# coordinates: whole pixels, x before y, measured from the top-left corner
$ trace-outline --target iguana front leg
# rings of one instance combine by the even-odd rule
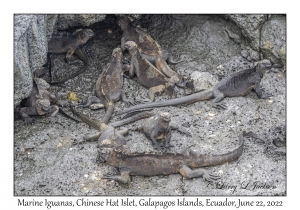
[[[121,100],[126,103],[127,106],[133,105],[137,105],[136,104],[134,101],[127,98],[124,91],[121,89],[120,92]]]
[[[171,130],[170,130],[165,137],[165,148],[169,148],[170,146],[171,134]]]
[[[108,174],[103,176],[102,178],[104,179],[108,179],[117,181],[125,184],[130,182],[130,179],[129,172],[125,171],[121,171],[120,175],[112,175]]]
[[[202,176],[205,181],[212,182],[217,180],[221,178],[220,176],[216,175],[214,175],[210,173],[206,170],[201,168],[195,169],[193,170],[188,167],[189,166],[183,165],[180,169],[180,171],[179,171],[182,176],[188,179],[197,178],[195,177],[200,177]]]
[[[84,107],[84,108],[88,107],[93,104],[96,103],[102,103],[103,105],[103,100],[102,100],[96,96],[89,96],[86,102],[84,103],[80,103],[79,105],[80,107]]]
[[[30,107],[24,107],[20,109],[19,113],[23,119],[25,123],[25,125],[26,125],[30,124],[34,122],[34,119],[30,118],[29,114],[30,115],[38,115],[35,109],[36,108]]]
[[[165,85],[160,85],[156,86],[149,88],[148,92],[148,96],[151,102],[153,102],[155,99],[156,94],[159,95],[160,95],[165,91],[166,87]],[[170,98],[170,95],[169,96]]]
[[[121,48],[123,52],[125,49],[125,45],[126,41],[124,37],[122,37],[121,40]]]
[[[177,125],[172,125],[174,124],[170,125],[171,129],[173,129],[179,131],[181,133],[186,135],[192,137],[191,133],[184,128]]]
[[[71,49],[68,50],[66,54],[66,61],[69,65],[70,60],[72,56],[75,51],[75,50],[71,48]]]
[[[56,119],[54,118],[57,114],[59,111],[59,107],[55,105],[51,105],[53,106],[50,106],[50,108],[48,112],[51,113],[49,118],[49,122],[52,124],[56,122]]]
[[[50,93],[49,94],[50,100],[54,103],[62,107],[70,105],[68,104],[70,103],[66,100],[59,100],[54,94]]]
[[[228,107],[223,103],[220,102],[224,99],[225,96],[224,93],[220,91],[217,89],[215,90],[213,90],[213,95],[215,98],[213,99],[212,106],[215,108],[219,109],[220,108],[225,109]]]
[[[129,78],[132,78],[135,74],[135,70],[136,68],[138,72],[139,71],[139,67],[138,63],[134,57],[135,56],[132,56],[129,70]]]
[[[152,142],[153,147],[158,150],[163,150],[164,148],[164,146],[159,145],[155,137],[156,137],[157,133],[154,131],[153,131],[150,136],[150,138]]]
[[[163,52],[163,59],[169,63],[172,64],[176,64],[184,61],[186,56],[185,54],[182,54],[178,56],[177,57],[176,59],[175,56],[171,53],[167,52]]]

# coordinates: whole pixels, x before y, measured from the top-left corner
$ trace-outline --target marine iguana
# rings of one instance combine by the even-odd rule
[[[51,85],[55,85],[60,84],[67,81],[68,80],[73,78],[84,72],[85,72],[89,65],[89,61],[88,57],[84,51],[81,47],[83,45],[92,37],[94,36],[94,32],[90,29],[78,29],[73,33],[71,37],[52,37],[48,44],[48,58],[47,65],[49,66],[50,80],[52,80],[51,73],[51,63],[50,54],[65,53],[66,53],[66,61],[69,65],[70,64],[70,60],[73,54],[75,54],[83,61],[84,65],[84,67],[78,71],[72,74],[66,78],[60,81],[56,82],[50,82]]]
[[[125,47],[125,43],[128,41],[132,41],[136,43],[143,53],[142,56],[156,66],[159,71],[169,78],[173,78],[177,85],[183,88],[185,83],[186,78],[183,76],[172,70],[166,62],[167,61],[172,64],[175,64],[184,61],[184,55],[180,55],[180,58],[176,61],[172,54],[167,52],[163,52],[160,46],[157,41],[153,39],[149,33],[144,29],[140,28],[139,26],[135,27],[132,25],[130,20],[127,16],[118,17],[117,22],[121,29],[122,29],[123,33],[121,40],[121,47],[124,51]]]
[[[226,104],[220,103],[225,97],[232,97],[243,96],[250,92],[253,88],[260,99],[272,97],[271,95],[263,92],[260,83],[263,76],[267,70],[271,69],[271,64],[269,60],[264,59],[256,63],[256,64],[253,68],[249,69],[242,70],[234,73],[223,79],[213,87],[203,91],[186,96],[179,98],[169,100],[162,102],[155,102],[142,104],[134,106],[128,108],[118,112],[117,115],[135,111],[146,108],[151,108],[167,106],[175,106],[181,104],[189,104],[200,101],[207,100],[214,98],[212,105],[215,108],[226,108]]]
[[[125,129],[118,131],[114,128],[119,127],[136,121],[142,119],[150,117],[154,115],[154,112],[150,111],[139,113],[126,119],[114,122],[110,124],[107,124],[107,120],[106,119],[108,118],[103,119],[106,120],[106,121],[93,119],[84,114],[77,111],[72,107],[70,107],[71,111],[84,122],[96,129],[100,131],[95,134],[91,134],[84,137],[84,141],[91,141],[98,140],[98,146],[101,147],[108,142],[105,141],[105,139],[113,139],[122,145],[126,143],[123,135],[127,134],[129,130],[129,129],[125,128]],[[82,143],[80,142],[75,142],[75,144]]]
[[[47,82],[40,78],[34,78],[33,81],[33,87],[32,91],[30,95],[26,100],[25,103],[25,107],[22,107],[19,112],[24,121],[26,125],[33,123],[34,119],[30,118],[30,115],[43,115],[50,114],[49,122],[54,123],[55,121],[54,116],[59,112],[68,117],[76,121],[78,121],[79,120],[66,113],[60,108],[56,105],[51,105],[50,102],[55,103],[61,106],[65,106],[69,104],[68,103],[67,101],[58,100],[55,95],[46,90],[49,85]]]
[[[144,124],[140,125],[135,129],[144,133],[147,138],[151,140],[154,148],[158,150],[171,147],[170,146],[171,134],[171,129],[176,129],[181,132],[190,135],[187,131],[179,127],[172,124],[170,124],[171,118],[170,114],[168,112],[164,112],[160,113],[155,116],[148,118]],[[158,144],[157,140],[162,140],[163,138],[165,143],[163,146]]]
[[[202,176],[204,180],[210,182],[218,180],[221,177],[211,174],[206,170],[199,167],[212,166],[230,162],[238,158],[242,155],[244,142],[244,137],[248,135],[245,133],[241,134],[239,138],[239,146],[232,151],[228,153],[220,155],[199,155],[192,151],[188,154],[157,153],[151,154],[128,154],[126,142],[123,135],[123,131],[119,132],[115,130],[113,126],[108,125],[102,121],[90,119],[88,116],[78,112],[71,107],[70,108],[73,113],[87,123],[100,131],[97,135],[89,136],[88,138],[93,139],[98,138],[99,153],[98,157],[98,161],[119,168],[120,175],[106,175],[101,178],[115,180],[124,183],[129,183],[130,179],[130,175],[146,176],[167,175],[176,173],[180,173],[184,177],[188,179],[194,178]],[[196,169],[190,169],[192,168],[198,168]]]
[[[170,80],[162,73],[152,64],[146,59],[142,56],[142,53],[140,49],[135,42],[131,41],[129,41],[125,43],[124,48],[129,50],[129,52],[131,56],[131,60],[130,64],[129,75],[130,78],[134,76],[135,73],[137,77],[139,82],[144,86],[151,89],[148,90],[148,94],[150,101],[154,101],[156,92],[157,93],[166,93],[169,97],[170,98],[175,98],[176,96],[174,85],[171,79]]]
[[[127,68],[128,70],[128,65],[123,65],[121,61],[122,57],[122,51],[120,47],[113,49],[112,55],[112,59],[110,63],[106,69],[99,77],[96,83],[95,92],[95,96],[89,96],[85,104],[79,104],[79,106],[84,107],[88,107],[94,103],[99,103],[104,104],[107,110],[112,104],[120,99],[128,105],[134,105],[135,103],[127,98],[122,88],[123,84],[123,70]],[[111,103],[107,103],[108,100]]]
[[[239,136],[239,146],[232,151],[221,155],[213,155],[209,154],[199,155],[192,151],[190,151],[188,155],[184,154],[163,153],[149,154],[125,154],[121,149],[107,148],[103,148],[99,153],[98,161],[117,167],[120,171],[120,175],[113,175],[111,174],[105,175],[101,178],[115,180],[124,183],[130,183],[130,175],[145,176],[167,175],[179,173],[184,177],[188,179],[196,178],[202,176],[205,181],[212,182],[221,178],[220,176],[211,174],[205,169],[201,168],[201,167],[218,165],[234,161],[242,155],[244,142],[244,138],[247,134],[245,132]],[[114,145],[111,142],[110,145]]]

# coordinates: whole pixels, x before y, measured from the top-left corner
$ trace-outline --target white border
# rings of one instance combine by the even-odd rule
[[[297,193],[300,189],[298,180],[299,168],[297,162],[300,157],[295,155],[299,153],[298,148],[299,142],[297,134],[299,110],[299,90],[300,70],[297,64],[299,60],[299,13],[297,5],[292,3],[272,0],[258,1],[257,0],[245,1],[238,0],[232,1],[217,0],[211,1],[192,1],[188,0],[180,1],[162,1],[152,0],[147,3],[141,0],[135,1],[82,1],[64,1],[52,0],[48,1],[34,0],[20,1],[7,1],[1,4],[1,51],[1,72],[2,72],[0,93],[1,99],[1,149],[1,191],[0,189],[1,201],[0,206],[4,209],[12,207],[17,207],[17,199],[24,198],[29,199],[43,200],[46,198],[53,200],[73,200],[74,203],[79,197],[13,197],[13,188],[13,111],[13,14],[18,13],[109,13],[113,14],[118,13],[197,13],[213,14],[226,13],[287,13],[287,120],[287,162],[288,171],[287,174],[287,197],[227,197],[231,200],[243,199],[244,200],[264,201],[273,200],[282,200],[284,204],[284,208],[289,207],[299,206]],[[176,200],[178,197],[153,197],[157,200]],[[104,200],[108,197],[86,197],[92,200]],[[212,197],[218,200],[224,200],[226,197]],[[228,209],[232,207],[221,207],[224,209]],[[200,197],[204,201],[207,197]],[[63,209],[59,207],[52,207],[56,209]],[[197,197],[189,197],[193,200]],[[134,199],[140,200],[139,196]],[[83,206],[79,209],[85,209]],[[104,207],[95,207],[98,209]],[[28,207],[31,209],[36,207]]]

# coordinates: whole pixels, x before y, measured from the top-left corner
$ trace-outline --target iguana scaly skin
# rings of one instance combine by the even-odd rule
[[[112,55],[112,59],[110,63],[106,69],[99,77],[96,83],[95,92],[96,96],[90,96],[85,104],[78,105],[84,107],[88,107],[92,104],[97,103],[105,104],[104,105],[106,109],[112,111],[114,110],[114,103],[121,99],[127,104],[134,105],[135,103],[127,98],[123,90],[122,91],[123,83],[123,70],[129,67],[122,64],[121,60],[122,58],[122,51],[120,47],[113,49]],[[108,117],[108,115],[105,116]]]
[[[30,116],[34,115],[38,115],[40,116],[48,114],[50,114],[49,122],[54,123],[55,121],[54,116],[56,116],[58,112],[60,112],[64,115],[76,121],[79,121],[75,118],[74,118],[66,113],[60,108],[56,105],[51,105],[51,103],[55,103],[61,106],[65,106],[69,104],[68,103],[67,101],[58,100],[55,95],[46,90],[49,85],[47,82],[42,79],[38,78],[34,78],[32,91],[30,95],[26,100],[25,103],[25,107],[22,107],[19,112],[24,121],[26,125],[30,124],[34,121]]]
[[[84,137],[84,141],[89,141],[98,140],[98,146],[100,147],[110,143],[106,140],[113,139],[119,143],[120,144],[118,147],[121,145],[126,144],[125,140],[123,135],[127,134],[129,130],[130,129],[124,129],[120,131],[115,130],[115,127],[119,127],[136,121],[142,119],[150,117],[154,115],[154,112],[150,112],[150,111],[140,113],[128,118],[123,120],[117,121],[108,125],[107,126],[107,121],[93,119],[84,114],[77,111],[72,107],[70,107],[71,111],[84,122],[91,126],[99,131],[95,134],[90,134]]]
[[[128,17],[124,16],[118,18],[117,22],[121,29],[122,29],[123,33],[121,40],[121,47],[124,51],[125,47],[125,43],[128,41],[132,41],[136,43],[143,53],[143,57],[145,58],[155,65],[159,71],[169,78],[173,78],[179,86],[184,87],[180,84],[183,83],[185,79],[183,76],[172,70],[169,66],[166,61],[170,63],[175,64],[184,61],[184,55],[180,56],[179,61],[174,59],[171,53],[163,52],[161,49],[161,47],[156,40],[154,40],[151,36],[146,30],[141,28],[138,26],[136,27],[132,26],[131,22]]]
[[[219,179],[220,177],[209,173],[206,169],[201,168],[201,167],[218,165],[234,161],[242,155],[244,142],[244,135],[241,134],[239,138],[239,146],[230,152],[222,155],[211,155],[209,154],[201,155],[191,152],[187,155],[166,153],[154,154],[124,154],[122,151],[113,149],[104,149],[99,151],[99,160],[113,166],[117,167],[120,171],[120,175],[107,175],[101,178],[112,179],[124,183],[130,183],[130,175],[146,176],[167,175],[179,173],[185,178],[190,179],[202,176],[204,180],[211,182]]]
[[[72,112],[82,120],[100,131],[97,135],[88,136],[88,138],[93,139],[98,138],[99,154],[98,160],[119,168],[120,175],[106,175],[101,178],[116,180],[123,183],[130,183],[130,175],[148,176],[165,175],[179,173],[183,176],[188,179],[194,178],[202,176],[204,180],[211,182],[219,179],[220,177],[209,173],[207,170],[200,168],[206,166],[212,166],[230,162],[238,158],[242,155],[244,142],[244,137],[248,135],[245,132],[239,136],[239,146],[230,152],[222,155],[199,155],[192,151],[188,154],[155,153],[153,154],[128,154],[126,142],[123,135],[124,132],[116,131],[113,126],[110,126],[100,120],[94,120],[83,114],[78,112],[71,107]],[[192,168],[198,168],[196,169],[190,169]]]
[[[271,97],[271,95],[264,93],[260,85],[261,80],[266,71],[270,69],[271,65],[270,61],[265,59],[258,62],[257,63],[254,68],[250,69],[243,70],[232,74],[222,80],[218,83],[212,88],[196,93],[186,96],[161,102],[146,103],[130,107],[119,112],[116,114],[122,114],[135,111],[142,109],[169,106],[175,106],[181,104],[189,104],[200,101],[212,99],[214,98],[212,106],[216,108],[226,108],[225,104],[219,103],[226,97],[232,97],[243,96],[250,92],[253,88],[259,98],[267,98]]]
[[[89,65],[89,61],[88,57],[84,51],[81,47],[83,45],[92,37],[94,36],[94,32],[90,29],[79,29],[73,33],[71,37],[52,37],[48,44],[48,60],[47,62],[49,66],[50,78],[51,80],[51,65],[50,54],[65,53],[66,53],[66,61],[69,65],[71,58],[73,54],[77,55],[83,62],[84,63],[84,67],[77,72],[62,80],[57,82],[50,82],[51,85],[55,85],[60,84],[67,81],[68,80],[73,78],[84,72],[85,72]]]
[[[149,97],[150,101],[154,101],[155,97],[155,94],[160,93],[158,94],[165,93],[170,97],[168,98],[175,98],[176,96],[175,90],[173,86],[175,84],[172,84],[166,76],[162,73],[152,64],[146,59],[142,56],[142,53],[140,49],[136,44],[136,43],[132,41],[129,41],[125,43],[124,48],[129,50],[129,52],[131,56],[131,60],[129,72],[129,76],[130,78],[134,76],[134,74],[137,76],[139,83],[148,88],[150,88],[148,92]]]
[[[172,129],[176,129],[186,134],[190,134],[188,132],[183,129],[180,129],[179,126],[175,126],[171,124],[170,125],[171,118],[170,114],[167,112],[164,112],[160,113],[155,116],[148,118],[143,124],[138,126],[136,130],[141,131],[144,133],[147,138],[151,140],[154,148],[159,150],[161,149],[170,148],[171,132]],[[157,141],[158,140],[163,140],[164,144],[165,145],[159,145]]]

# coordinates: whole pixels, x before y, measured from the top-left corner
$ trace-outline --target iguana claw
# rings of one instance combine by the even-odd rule
[[[72,143],[72,145],[76,145],[81,144],[86,142],[86,140],[80,140],[74,139]]]
[[[153,102],[148,98],[136,98],[136,102],[140,103],[144,103]]]
[[[34,123],[35,119],[28,117],[27,117],[23,119],[25,120],[24,121],[25,125],[28,125]]]
[[[51,124],[55,124],[56,123],[56,119],[54,117],[50,116],[48,119],[49,123]]]
[[[163,151],[166,149],[164,145],[154,144],[153,145],[154,149],[155,149]]]
[[[212,182],[216,181],[221,178],[220,176],[211,174],[212,173],[208,173],[207,171],[205,171],[202,177],[203,177],[203,180],[208,182]]]
[[[273,97],[275,97],[271,94],[266,93],[260,98],[263,99],[269,99]]]
[[[132,100],[128,99],[127,98],[127,102],[125,102],[127,106],[133,106],[137,104],[138,103]]]
[[[227,109],[227,105],[223,103],[213,103],[213,105],[211,105],[215,108],[220,109]]]

